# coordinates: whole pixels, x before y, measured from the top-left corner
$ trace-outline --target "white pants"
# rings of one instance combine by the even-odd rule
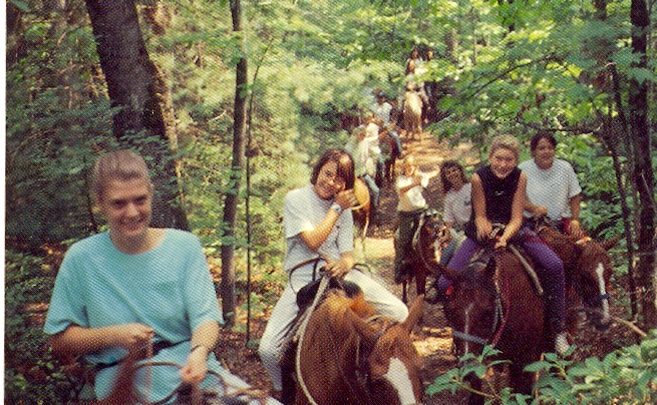
[[[274,390],[282,391],[282,379],[279,361],[282,354],[285,337],[298,313],[299,309],[296,303],[296,293],[302,287],[312,281],[312,264],[294,271],[290,280],[273,310],[260,342],[259,349],[259,355],[272,380]],[[404,321],[408,315],[408,309],[404,303],[371,277],[357,270],[352,270],[345,276],[345,280],[356,283],[362,290],[366,301],[373,306],[377,314],[383,315],[400,322]]]

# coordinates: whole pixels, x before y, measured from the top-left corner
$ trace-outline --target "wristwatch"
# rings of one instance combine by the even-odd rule
[[[333,203],[330,207],[330,209],[334,210],[339,216],[341,214],[343,210],[342,206],[341,206],[337,203]]]

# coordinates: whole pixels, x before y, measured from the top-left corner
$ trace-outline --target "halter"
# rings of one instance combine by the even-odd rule
[[[493,322],[491,326],[490,335],[491,337],[486,339],[482,337],[454,329],[452,333],[454,337],[458,338],[465,341],[482,345],[486,345],[490,342],[494,347],[499,341],[506,325],[508,318],[504,312],[501,296],[502,295],[499,283],[499,275],[498,266],[496,262],[496,269],[493,281],[495,289],[494,296],[495,306]]]

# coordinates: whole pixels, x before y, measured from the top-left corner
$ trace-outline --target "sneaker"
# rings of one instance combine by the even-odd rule
[[[563,357],[568,350],[570,346],[567,339],[566,334],[565,332],[561,332],[555,336],[555,352]]]

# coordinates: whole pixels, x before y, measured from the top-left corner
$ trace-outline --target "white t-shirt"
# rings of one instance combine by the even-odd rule
[[[426,201],[422,193],[423,189],[427,187],[430,179],[428,175],[419,171],[417,173],[420,177],[420,184],[410,189],[405,193],[400,192],[401,189],[410,185],[413,183],[413,176],[399,175],[396,184],[396,189],[399,196],[398,211],[406,212],[410,212],[425,208],[427,205]]]
[[[382,120],[384,125],[388,124],[390,120],[390,116],[392,108],[391,104],[387,102],[385,102],[381,104],[377,104],[375,111],[376,116]]]
[[[319,254],[331,260],[338,260],[342,253],[353,251],[353,219],[351,209],[344,210],[341,214],[326,240],[316,251],[311,250],[301,238],[300,233],[312,230],[321,223],[334,200],[323,200],[315,192],[312,183],[304,187],[290,191],[285,197],[283,222],[287,246],[287,251],[284,263],[285,270],[289,270],[303,261],[315,258]]]
[[[530,202],[535,205],[545,206],[548,211],[548,217],[553,220],[559,220],[562,218],[570,218],[572,214],[570,209],[569,200],[573,197],[581,193],[581,188],[573,168],[568,162],[560,159],[555,159],[552,166],[548,169],[544,170],[538,167],[533,159],[520,163],[519,168],[527,175],[527,196]],[[524,216],[530,216],[526,211]]]
[[[461,228],[470,220],[472,208],[471,183],[465,183],[460,190],[456,191],[452,189],[446,193],[445,197],[444,206],[443,220],[454,224],[457,228]]]

